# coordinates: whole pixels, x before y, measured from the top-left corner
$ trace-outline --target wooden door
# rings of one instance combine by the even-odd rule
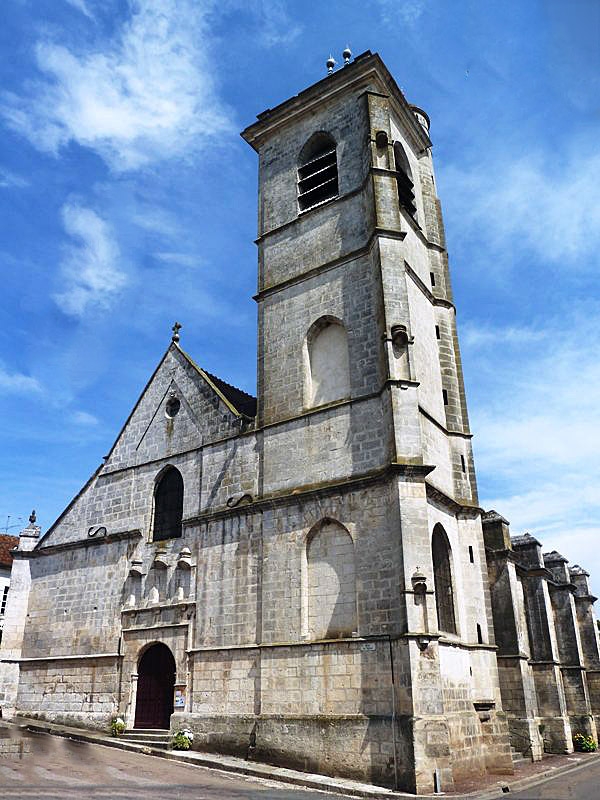
[[[143,653],[138,666],[138,676],[135,721],[134,728],[144,728],[165,729],[169,728],[170,717],[173,712],[173,697],[175,677],[175,661],[169,648],[162,644],[155,644]]]

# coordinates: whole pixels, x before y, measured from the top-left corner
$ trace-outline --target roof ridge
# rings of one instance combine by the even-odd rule
[[[213,389],[236,416],[241,417],[252,418],[256,416],[256,410],[257,398],[213,375],[202,368],[192,358],[177,342],[173,344],[181,354],[202,377],[211,385]]]
[[[206,370],[204,371],[211,379],[216,380],[230,388],[244,395],[250,399],[256,399],[256,396],[245,391],[238,387]]]

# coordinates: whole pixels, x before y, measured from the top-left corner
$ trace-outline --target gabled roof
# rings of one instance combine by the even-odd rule
[[[224,381],[216,376],[204,370],[196,364],[192,358],[176,343],[177,349],[202,377],[207,381],[236,416],[243,416],[251,418],[256,416],[257,403],[257,399],[253,396]]]
[[[257,398],[207,372],[204,373],[214,385],[229,401],[241,414],[250,417],[255,417],[257,409]]]
[[[0,567],[10,567],[12,564],[13,558],[10,551],[18,546],[19,541],[19,537],[5,534],[0,534]]]
[[[171,342],[143,390],[117,436],[111,448],[99,466],[84,485],[40,539],[36,547],[40,547],[47,538],[102,471],[139,405],[146,391],[155,377],[168,354],[172,349],[176,350],[211,387],[235,417],[255,418],[257,399],[251,395],[229,384],[199,367],[187,353],[181,348],[177,342]],[[15,540],[15,546],[18,542],[18,537],[7,537]]]

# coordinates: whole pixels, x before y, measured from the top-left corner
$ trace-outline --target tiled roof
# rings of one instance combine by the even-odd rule
[[[233,386],[210,373],[205,371],[209,378],[236,409],[245,416],[252,417],[256,417],[257,399],[253,396]]]
[[[19,541],[18,537],[5,534],[0,534],[0,566],[6,567],[10,567],[12,563],[12,556],[9,552],[17,546]]]
[[[186,359],[213,387],[225,400],[236,414],[248,417],[255,417],[257,409],[257,399],[253,396],[235,387],[203,369],[177,344],[177,348]]]

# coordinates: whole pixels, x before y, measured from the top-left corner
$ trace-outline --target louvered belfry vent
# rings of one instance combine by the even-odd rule
[[[305,151],[298,171],[299,211],[307,210],[338,196],[338,178],[336,144],[327,134],[320,134]]]
[[[394,152],[398,197],[400,205],[405,208],[414,219],[417,212],[415,201],[414,183],[407,157],[402,146],[399,142],[394,142]]]
[[[410,215],[414,218],[416,214],[416,210],[414,189],[414,185],[412,181],[404,172],[397,172],[397,179],[398,197],[401,205],[407,210]]]

